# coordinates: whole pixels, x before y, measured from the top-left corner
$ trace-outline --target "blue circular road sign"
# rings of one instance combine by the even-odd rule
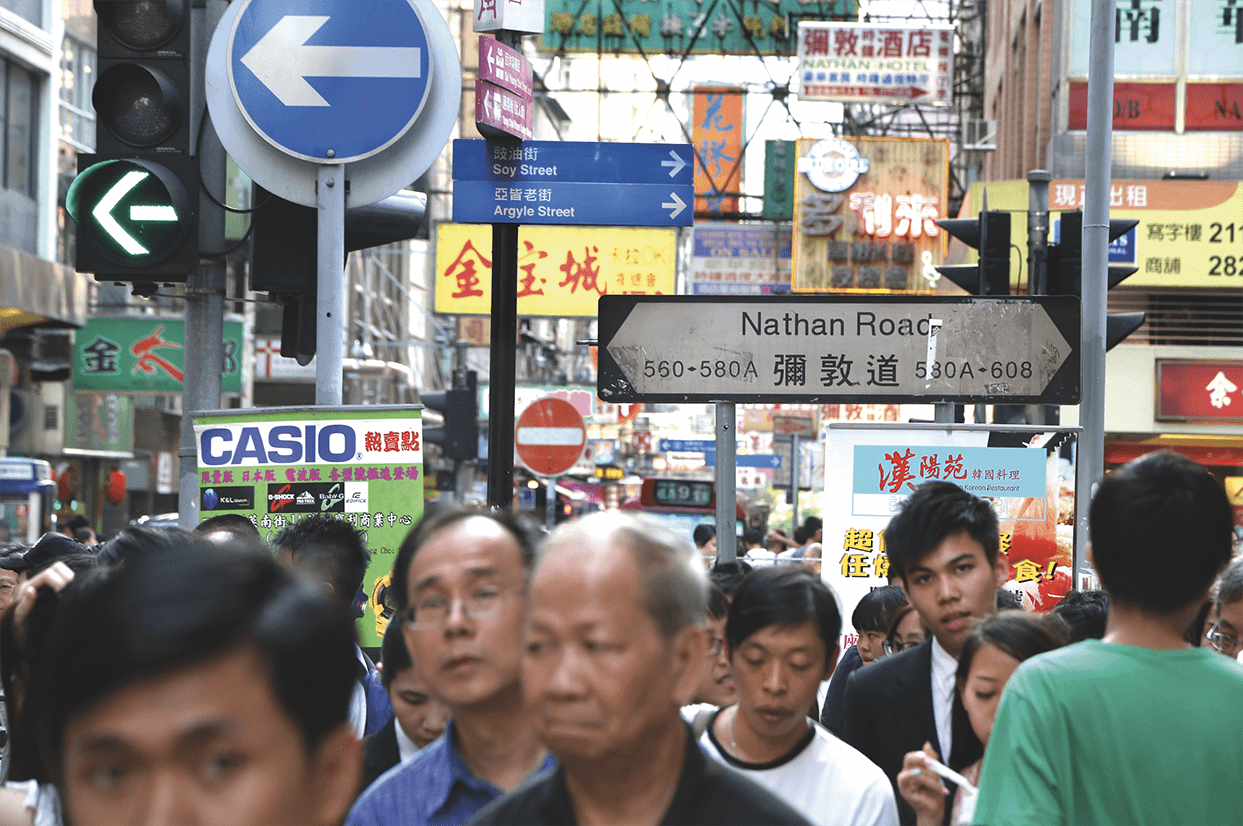
[[[427,26],[413,0],[244,0],[231,30],[226,52],[229,86],[238,108],[257,134],[284,153],[316,163],[348,163],[375,155],[399,140],[416,122],[429,96],[433,62],[429,53]]]

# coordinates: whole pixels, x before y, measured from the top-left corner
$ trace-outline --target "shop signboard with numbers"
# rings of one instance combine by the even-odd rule
[[[264,542],[272,544],[282,529],[313,514],[333,514],[362,531],[372,556],[358,601],[364,608],[357,626],[362,647],[377,647],[392,613],[384,607],[385,592],[399,545],[422,515],[423,493],[422,405],[396,406],[293,407],[216,411],[193,414],[198,456],[199,521],[221,514],[239,514],[252,521]]]

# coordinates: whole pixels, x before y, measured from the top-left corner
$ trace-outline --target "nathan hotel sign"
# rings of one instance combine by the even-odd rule
[[[947,141],[892,138],[835,138],[798,140],[796,146],[795,206],[792,251],[792,291],[797,292],[896,292],[931,291],[937,281],[935,265],[942,262],[946,238],[934,221],[947,216],[949,147]]]

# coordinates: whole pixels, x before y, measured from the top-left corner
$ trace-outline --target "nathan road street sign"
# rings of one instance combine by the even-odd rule
[[[316,206],[315,189],[318,164],[345,164],[350,188],[350,207],[374,203],[409,185],[433,163],[451,134],[460,104],[460,63],[446,22],[428,0],[242,0],[231,5],[214,33],[206,66],[207,97],[212,119],[227,150],[247,174],[274,194],[303,205]]]
[[[1077,404],[1080,397],[1080,303],[1073,295],[1025,298],[818,296],[766,299],[754,297],[603,296],[599,303],[599,398],[608,402],[911,402]]]
[[[522,464],[534,473],[544,476],[557,476],[563,474],[575,465],[585,450],[587,433],[582,415],[570,402],[554,397],[547,397],[530,404],[517,418],[515,429],[515,447],[517,455]]]
[[[454,141],[454,220],[466,223],[508,223],[631,226],[690,226],[693,222],[693,150],[690,145],[528,141],[520,145],[462,139]]]

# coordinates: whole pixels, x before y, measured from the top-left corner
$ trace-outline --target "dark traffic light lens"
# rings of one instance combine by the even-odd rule
[[[96,3],[101,25],[105,27],[119,42],[136,51],[152,51],[168,43],[184,25],[185,15],[185,0],[109,0]]]
[[[170,79],[158,71],[136,64],[119,64],[101,73],[96,84],[93,102],[100,122],[119,140],[136,147],[154,146],[168,140],[178,128],[182,120],[182,101],[180,93]]]

